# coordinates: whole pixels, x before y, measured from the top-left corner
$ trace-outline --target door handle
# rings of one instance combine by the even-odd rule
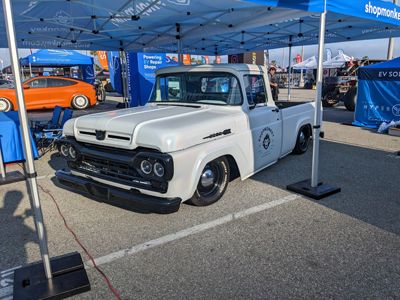
[[[280,111],[279,108],[276,108],[271,111],[275,112],[279,112]]]

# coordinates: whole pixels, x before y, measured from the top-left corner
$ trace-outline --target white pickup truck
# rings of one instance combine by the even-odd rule
[[[306,152],[310,142],[315,107],[313,102],[276,102],[272,100],[267,70],[261,66],[241,64],[172,67],[159,70],[149,103],[145,106],[89,115],[70,120],[64,127],[64,138],[57,143],[61,155],[67,159],[69,170],[60,170],[55,174],[61,183],[99,197],[110,203],[161,213],[177,212],[181,203],[187,201],[199,206],[209,205],[220,199],[226,190],[230,179],[236,174],[243,180],[271,165],[292,152],[299,154]]]

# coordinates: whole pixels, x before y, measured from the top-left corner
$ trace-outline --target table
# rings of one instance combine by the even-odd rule
[[[0,112],[0,142],[1,152],[3,159],[3,163],[8,163],[20,161],[24,161],[25,157],[21,135],[20,125],[19,121],[18,112],[14,111],[10,112]],[[38,151],[31,133],[31,141],[33,152],[34,158],[38,158]]]

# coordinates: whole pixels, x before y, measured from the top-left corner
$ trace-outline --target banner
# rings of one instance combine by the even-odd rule
[[[359,69],[359,78],[357,104],[355,114],[355,125],[369,127],[373,127],[377,128],[382,122],[399,121],[400,119],[400,58],[389,61],[365,67]]]
[[[107,55],[108,59],[108,66],[110,74],[110,81],[112,86],[115,91],[122,95],[123,93],[122,74],[120,62],[119,51],[108,51]]]
[[[161,68],[178,65],[178,58],[177,54],[153,53],[143,53],[127,52],[128,92],[128,96],[131,107],[142,106],[148,102],[156,76],[156,71]]]
[[[83,65],[81,66],[79,66],[81,70],[82,75],[82,79],[86,82],[91,83],[89,84],[94,84],[95,80],[94,67],[93,65],[86,65],[88,66]]]
[[[96,53],[100,64],[103,69],[107,71],[109,70],[108,63],[107,51],[97,51]]]

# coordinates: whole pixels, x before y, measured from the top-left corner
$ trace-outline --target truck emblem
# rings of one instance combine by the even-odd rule
[[[106,136],[106,131],[97,130],[95,131],[96,135],[96,139],[99,140],[104,140]]]
[[[263,141],[263,146],[265,150],[269,150],[268,149],[271,143],[271,140],[269,134],[266,134],[266,135]]]
[[[221,132],[210,134],[210,135],[203,138],[204,140],[206,139],[210,139],[220,136],[224,135],[228,135],[231,134],[231,129],[227,129]]]

